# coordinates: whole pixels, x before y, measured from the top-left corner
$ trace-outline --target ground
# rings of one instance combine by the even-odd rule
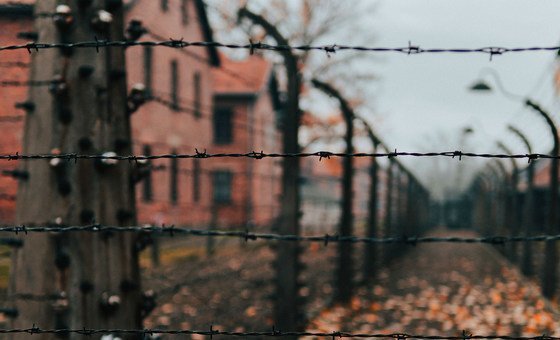
[[[301,291],[307,298],[308,330],[330,332],[340,330],[351,332],[392,332],[436,335],[460,335],[464,331],[477,334],[538,335],[560,333],[559,316],[551,304],[541,296],[537,285],[520,275],[517,269],[505,260],[496,247],[480,244],[443,244],[415,245],[393,250],[402,255],[393,261],[390,266],[380,271],[377,279],[368,287],[359,288],[350,306],[331,306],[335,246],[306,246],[303,257],[306,264],[303,280],[306,284]],[[215,255],[208,259],[203,255],[192,257],[188,260],[179,260],[156,269],[147,269],[145,286],[159,287],[164,291],[159,306],[146,321],[146,327],[190,328],[208,330],[211,324],[216,329],[242,331],[252,330],[266,331],[272,328],[271,312],[273,287],[270,281],[273,275],[270,265],[274,253],[263,243],[242,245],[230,242],[221,246]],[[474,236],[467,232],[453,232],[458,236]]]

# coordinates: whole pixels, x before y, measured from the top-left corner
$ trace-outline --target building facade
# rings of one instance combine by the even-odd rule
[[[272,65],[260,57],[255,56],[245,61],[234,62],[219,54],[215,47],[207,47],[182,49],[143,47],[132,47],[126,51],[128,90],[143,89],[148,99],[132,113],[132,131],[135,155],[179,154],[264,151],[279,152],[280,135],[276,123],[279,100]],[[151,161],[137,178],[137,201],[138,221],[142,224],[237,227],[270,224],[278,212],[277,200],[280,190],[280,169],[277,161],[244,159],[171,159]],[[204,2],[200,0],[127,0],[126,22],[139,21],[146,32],[139,40],[166,40],[170,38],[184,39],[188,41],[212,41],[212,30],[209,23]],[[0,109],[0,123],[6,132],[0,136],[1,153],[14,153],[21,150],[24,111],[15,108],[16,103],[25,102],[28,90],[25,86],[2,88],[0,97],[4,105]],[[33,31],[33,1],[0,0],[1,42],[8,44],[22,43],[17,37],[19,33]],[[17,162],[10,162],[1,169],[5,175],[0,177],[0,223],[11,223],[14,217],[17,180],[8,175],[17,168]],[[2,59],[2,80],[24,81],[29,79],[29,54],[24,50],[9,53],[9,58]],[[7,121],[15,115],[21,117],[13,121]]]
[[[23,118],[26,110],[16,109],[16,104],[25,102],[27,97],[28,89],[22,85],[17,87],[6,87],[0,88],[0,128],[4,131],[0,135],[0,153],[13,153],[21,150],[21,142],[23,134]],[[19,44],[23,41],[17,36],[33,30],[33,0],[15,2],[0,1],[0,40],[4,44]],[[13,221],[15,212],[15,197],[17,190],[17,179],[11,176],[13,170],[17,169],[18,161],[0,164],[0,223]],[[29,77],[29,64],[31,60],[29,53],[25,49],[2,54],[0,61],[1,80],[26,81]]]

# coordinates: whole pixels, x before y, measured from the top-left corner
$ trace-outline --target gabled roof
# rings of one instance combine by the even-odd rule
[[[201,25],[201,27],[203,34],[204,40],[208,42],[213,42],[213,31],[210,25],[206,9],[206,5],[203,0],[194,0],[195,6],[197,11],[198,21]],[[207,48],[209,55],[209,59],[212,66],[218,67],[221,63],[217,48],[214,46],[208,46]],[[130,8],[134,7],[140,0],[128,0],[127,7]],[[147,0],[150,1],[156,1],[154,0]]]
[[[221,58],[222,66],[213,70],[214,86],[214,91],[215,95],[240,96],[254,96],[265,89],[267,89],[272,73],[272,64],[259,55],[253,55],[243,60],[237,61],[232,60],[222,54]]]

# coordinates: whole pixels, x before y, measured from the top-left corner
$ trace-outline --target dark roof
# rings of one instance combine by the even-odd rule
[[[203,0],[195,0],[195,5],[201,28],[203,32],[204,40],[209,42],[213,42],[213,32],[208,18],[206,9],[206,5]],[[217,48],[214,46],[208,46],[207,48],[209,55],[209,60],[211,65],[218,67],[220,66],[220,59]],[[131,7],[138,3],[140,0],[129,0],[127,7]],[[148,0],[153,1],[155,0]]]
[[[214,87],[215,95],[226,96],[245,96],[252,97],[264,89],[265,89],[271,76],[272,64],[259,55],[252,55],[243,60],[232,60],[222,54],[221,61],[223,68],[216,68],[212,70],[214,81]]]

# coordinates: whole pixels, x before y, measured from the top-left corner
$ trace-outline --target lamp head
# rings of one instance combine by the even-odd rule
[[[474,129],[471,127],[468,126],[463,128],[463,133],[466,134],[470,134],[474,133]]]
[[[471,91],[484,92],[490,92],[492,89],[489,84],[485,82],[481,80],[482,81],[478,81],[471,86],[470,89]]]

